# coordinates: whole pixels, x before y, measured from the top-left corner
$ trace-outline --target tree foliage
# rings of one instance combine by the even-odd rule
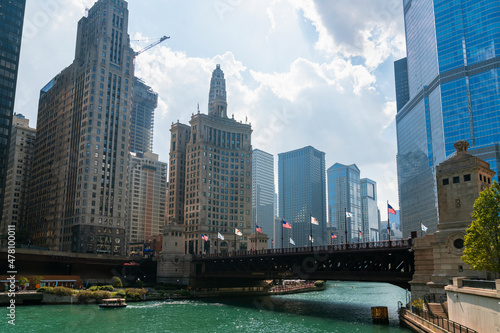
[[[496,274],[500,274],[500,185],[494,180],[492,186],[483,190],[474,204],[473,221],[466,231],[465,239],[464,243],[465,247],[462,260],[474,270],[492,272]]]
[[[43,276],[34,276],[36,277],[32,277],[31,282],[32,282],[34,287],[36,287],[36,285],[40,284],[43,279],[44,279]]]
[[[116,276],[113,276],[112,281],[112,286],[116,288],[120,288],[123,287],[123,286],[122,282],[120,278]]]
[[[19,279],[19,286],[23,287],[29,284],[29,280],[28,278],[24,276],[20,276]]]

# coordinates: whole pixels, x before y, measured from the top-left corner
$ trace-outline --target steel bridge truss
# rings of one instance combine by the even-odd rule
[[[411,248],[411,239],[405,240],[346,244],[312,247],[250,251],[244,251],[216,254],[193,256],[192,263],[191,276],[200,286],[230,286],[247,285],[252,281],[279,279],[326,280],[353,281],[386,282],[408,289],[414,270],[414,257]]]

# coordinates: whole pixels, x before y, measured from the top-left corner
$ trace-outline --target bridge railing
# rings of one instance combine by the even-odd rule
[[[233,251],[221,253],[197,254],[193,254],[193,259],[200,258],[214,258],[237,257],[263,255],[298,254],[305,253],[303,254],[318,252],[323,252],[352,251],[369,249],[396,248],[407,248],[412,246],[412,238],[404,239],[386,241],[353,243],[349,243],[307,247],[280,248],[274,249],[255,250],[237,251]]]
[[[477,331],[467,327],[443,317],[437,315],[433,315],[430,313],[414,306],[413,305],[411,310],[404,308],[399,308],[400,316],[405,316],[411,317],[420,321],[424,321],[428,323],[431,323],[449,332],[458,333],[478,333]]]

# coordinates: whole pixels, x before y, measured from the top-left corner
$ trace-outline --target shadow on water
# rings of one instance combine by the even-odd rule
[[[306,316],[350,323],[355,322],[361,324],[372,324],[371,311],[371,306],[387,306],[389,312],[390,326],[399,326],[397,311],[397,303],[400,299],[394,296],[387,299],[387,289],[399,288],[393,286],[381,284],[371,284],[367,283],[354,285],[346,284],[334,285],[333,283],[329,283],[325,291],[279,296],[225,298],[214,300],[207,300],[201,301],[210,304],[217,303],[232,306],[241,307],[249,309],[256,309],[263,312],[277,312],[291,315],[302,316]],[[397,291],[404,294],[404,290]]]

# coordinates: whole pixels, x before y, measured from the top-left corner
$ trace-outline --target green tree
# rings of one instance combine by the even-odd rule
[[[33,287],[36,287],[36,285],[40,284],[43,279],[43,276],[36,276],[32,278],[31,282],[33,283]]]
[[[122,282],[120,278],[116,276],[113,276],[112,281],[112,286],[116,288],[120,288],[123,287],[123,286]]]
[[[494,180],[492,186],[483,190],[474,204],[473,221],[466,231],[465,239],[464,243],[465,247],[462,260],[474,270],[492,272],[496,275],[500,274],[500,185]]]
[[[19,286],[24,287],[28,284],[29,284],[29,280],[28,278],[24,276],[20,276],[19,279]]]

